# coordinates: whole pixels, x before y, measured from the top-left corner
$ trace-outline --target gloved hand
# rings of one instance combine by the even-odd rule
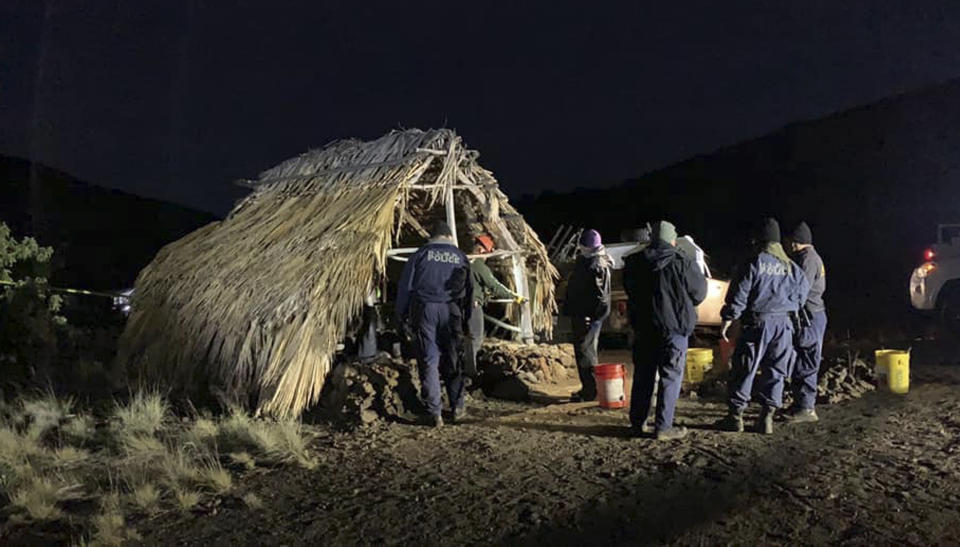
[[[727,335],[729,329],[732,324],[732,320],[724,320],[722,324],[721,331],[721,335],[722,339],[726,342],[730,341]]]
[[[520,295],[517,295],[515,299],[515,303],[518,304],[522,304],[528,300],[528,299]]]

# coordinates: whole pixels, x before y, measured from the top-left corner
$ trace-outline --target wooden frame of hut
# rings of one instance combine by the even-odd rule
[[[286,161],[243,184],[254,190],[222,221],[212,223],[163,248],[137,279],[130,317],[120,342],[118,360],[138,383],[162,386],[184,396],[214,393],[219,399],[277,416],[297,415],[317,401],[337,349],[351,321],[359,315],[372,285],[385,276],[390,258],[400,259],[426,240],[431,222],[444,218],[465,245],[474,233],[487,232],[498,242],[498,250],[489,258],[516,292],[529,298],[527,304],[508,306],[509,328],[528,342],[538,332],[550,335],[554,310],[554,284],[557,274],[540,239],[506,199],[493,176],[477,163],[478,152],[467,149],[453,130],[397,130],[373,141],[341,140]]]

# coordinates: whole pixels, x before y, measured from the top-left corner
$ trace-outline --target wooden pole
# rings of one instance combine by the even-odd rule
[[[519,339],[525,343],[533,343],[534,337],[532,322],[532,311],[530,297],[529,285],[521,247],[510,232],[505,222],[499,213],[499,201],[495,192],[489,191],[486,197],[487,201],[485,214],[500,248],[513,252],[511,259],[511,271],[516,292],[526,300],[520,307],[520,326]]]
[[[445,206],[447,223],[451,230],[454,242],[459,246],[459,240],[456,226],[455,207],[453,187],[451,185],[446,191]]]

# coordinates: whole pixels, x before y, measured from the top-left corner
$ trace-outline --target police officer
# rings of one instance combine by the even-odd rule
[[[478,373],[476,357],[485,337],[483,308],[490,298],[499,299],[510,299],[519,304],[523,303],[525,299],[511,290],[500,282],[496,278],[484,259],[479,256],[470,260],[470,267],[472,286],[472,308],[469,323],[468,349],[466,353],[465,374],[471,378],[475,377]],[[495,248],[494,240],[488,235],[482,234],[475,237],[473,255],[482,255],[491,253]]]
[[[817,394],[818,376],[822,354],[823,340],[827,323],[824,299],[826,284],[824,263],[812,244],[812,233],[806,222],[801,222],[793,231],[791,235],[792,258],[803,270],[811,286],[805,303],[800,310],[800,329],[795,339],[796,360],[791,380],[794,396],[794,406],[783,416],[788,423],[817,422],[818,418],[814,408]]]
[[[441,415],[441,375],[445,383],[454,421],[465,416],[463,374],[457,357],[458,333],[462,332],[462,323],[469,319],[472,288],[469,279],[469,266],[467,256],[458,249],[448,225],[438,221],[433,230],[429,242],[412,255],[405,266],[399,282],[397,301],[397,315],[401,323],[410,325],[417,345],[419,372],[422,394],[427,410],[424,423],[438,428],[444,424]]]
[[[635,433],[641,433],[649,412],[656,379],[659,372],[659,384],[655,423],[655,435],[658,440],[682,439],[687,433],[686,427],[673,427],[674,410],[683,379],[689,337],[693,332],[697,319],[696,307],[705,299],[707,292],[706,278],[697,263],[676,248],[677,236],[675,227],[665,220],[655,224],[655,236],[649,246],[624,258],[623,281],[629,304],[629,318],[634,334],[633,360],[634,364],[634,379],[631,397],[630,420]]]
[[[612,262],[603,245],[600,234],[595,230],[590,229],[583,232],[579,240],[579,255],[576,260],[572,274],[568,282],[563,312],[571,318],[574,350],[582,390],[571,395],[571,401],[592,401],[596,399],[597,393],[593,370],[597,363],[597,348],[600,331],[604,322],[609,315],[611,306],[610,293],[611,270]]]
[[[744,429],[742,416],[751,399],[753,383],[759,369],[761,373],[758,394],[763,406],[757,428],[759,432],[769,434],[773,432],[773,414],[781,405],[784,380],[793,357],[793,325],[789,314],[796,313],[807,297],[809,282],[801,269],[789,259],[781,244],[779,224],[773,219],[765,219],[760,225],[755,238],[756,256],[743,266],[729,288],[721,316],[723,320],[722,337],[727,341],[727,332],[733,320],[743,318],[743,328],[733,355],[728,396],[729,414],[720,424],[724,429],[740,432]]]

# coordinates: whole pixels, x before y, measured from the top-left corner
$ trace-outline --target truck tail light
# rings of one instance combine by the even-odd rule
[[[916,273],[919,278],[924,278],[926,277],[937,268],[936,264],[932,262],[926,262],[917,269]]]
[[[930,261],[934,259],[936,255],[935,251],[932,249],[926,249],[924,252],[924,258],[926,261]]]

